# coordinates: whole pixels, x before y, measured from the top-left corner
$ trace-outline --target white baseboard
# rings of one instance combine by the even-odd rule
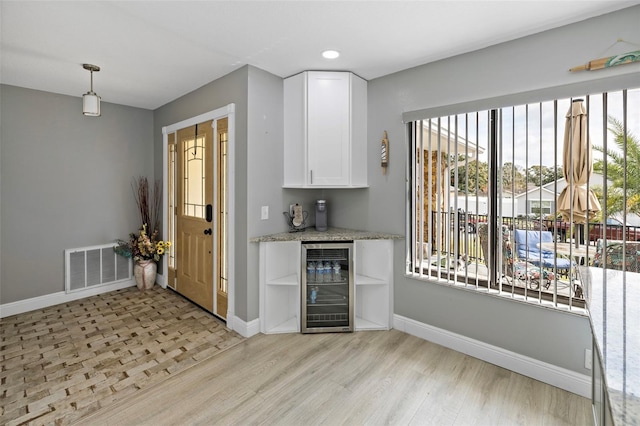
[[[416,321],[399,315],[394,315],[394,328],[407,333],[474,357],[579,395],[587,398],[591,398],[591,377],[513,352],[473,339]],[[15,302],[0,305],[0,318],[6,317],[68,302],[137,285],[134,280],[130,280],[72,293],[60,292]],[[259,318],[246,322],[234,315],[229,317],[227,321],[230,328],[244,337],[252,337],[260,332]]]
[[[251,321],[247,322],[239,318],[234,315],[229,315],[227,319],[227,326],[231,329],[235,331],[242,336],[246,338],[252,337],[260,332],[260,324],[259,319],[255,319]]]
[[[587,398],[591,398],[591,377],[510,351],[495,346],[413,320],[399,315],[394,315],[394,328],[407,333],[496,365]]]
[[[156,284],[157,284],[164,289],[165,289],[168,287],[164,276],[162,274],[158,273],[157,272],[156,279]]]
[[[121,281],[116,283],[99,286],[69,293],[64,292],[64,291],[0,305],[0,318],[4,318],[10,316],[48,307],[88,297],[113,291],[134,286],[136,286],[135,279]]]

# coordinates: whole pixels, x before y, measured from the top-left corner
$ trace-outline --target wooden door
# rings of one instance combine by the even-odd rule
[[[177,168],[176,239],[177,246],[176,251],[176,288],[178,292],[209,311],[213,312],[213,223],[213,145],[213,135],[212,120],[177,131]]]

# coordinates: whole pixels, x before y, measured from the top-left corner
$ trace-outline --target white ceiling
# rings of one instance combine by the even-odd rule
[[[400,1],[87,1],[1,1],[1,57],[0,82],[6,84],[80,97],[89,89],[90,77],[80,64],[89,63],[102,67],[94,76],[94,89],[105,102],[155,109],[246,64],[250,64],[284,78],[307,69],[350,70],[368,80],[408,68],[482,48],[634,5],[640,1],[541,1]],[[328,48],[339,50],[341,57],[332,61],[323,59],[319,53]]]

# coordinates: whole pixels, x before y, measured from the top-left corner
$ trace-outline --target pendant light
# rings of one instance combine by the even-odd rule
[[[93,90],[93,72],[100,72],[100,67],[90,64],[83,64],[83,68],[91,72],[91,86],[90,91],[83,95],[83,114],[86,116],[101,116],[100,107],[100,103],[101,99]]]

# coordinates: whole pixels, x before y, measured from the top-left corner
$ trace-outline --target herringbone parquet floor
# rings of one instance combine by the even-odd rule
[[[134,287],[5,318],[0,321],[1,344],[0,349],[0,424],[7,425],[29,424],[66,424],[156,383],[244,340],[240,335],[227,329],[224,323],[173,292],[156,286],[151,290],[142,293]]]

